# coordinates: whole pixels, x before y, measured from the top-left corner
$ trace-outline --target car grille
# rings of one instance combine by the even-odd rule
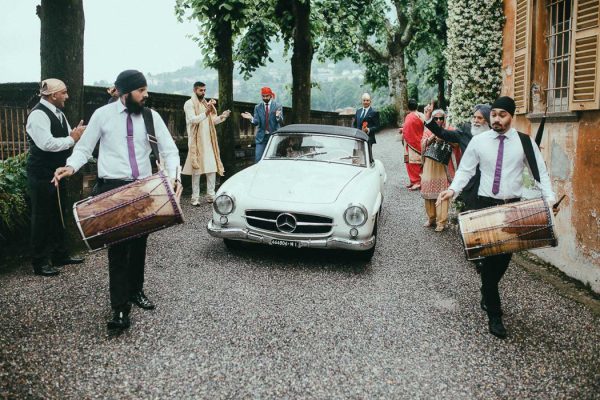
[[[279,211],[257,210],[246,210],[245,217],[248,225],[258,229],[280,233],[293,234],[325,234],[331,231],[333,224],[332,218],[308,214]],[[288,222],[295,219],[295,228],[291,232],[288,224],[282,229],[278,228],[278,218],[284,214],[294,217],[293,219],[287,218]],[[279,222],[285,222],[286,217],[280,217]]]

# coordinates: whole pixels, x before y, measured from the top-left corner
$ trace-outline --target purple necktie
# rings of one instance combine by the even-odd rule
[[[127,139],[129,160],[132,172],[132,176],[134,180],[138,178],[139,172],[135,154],[134,140],[133,133],[133,122],[130,113],[127,113]]]
[[[499,135],[498,138],[500,141],[498,149],[497,158],[494,177],[492,189],[492,193],[495,195],[498,194],[499,190],[501,177],[503,158],[504,145],[504,141],[506,137],[503,135]]]

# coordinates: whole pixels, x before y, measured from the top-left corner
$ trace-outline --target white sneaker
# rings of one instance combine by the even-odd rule
[[[205,200],[206,198],[207,203],[213,203],[215,198],[213,195],[206,195]]]
[[[191,203],[191,205],[195,206],[199,206],[199,199],[197,198],[192,198]]]

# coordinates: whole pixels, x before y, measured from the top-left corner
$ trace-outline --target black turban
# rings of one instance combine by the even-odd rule
[[[146,78],[144,76],[140,71],[134,70],[125,70],[118,75],[115,82],[115,86],[121,96],[122,95],[129,93],[134,90],[147,86]]]
[[[516,105],[515,102],[512,98],[507,96],[503,96],[495,100],[491,107],[493,109],[501,109],[507,111],[513,117],[516,109]]]

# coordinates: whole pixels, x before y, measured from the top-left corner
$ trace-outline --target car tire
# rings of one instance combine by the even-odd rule
[[[228,250],[237,250],[242,248],[243,244],[241,241],[229,239],[223,239],[223,241]]]
[[[377,243],[377,232],[379,217],[379,212],[376,217],[375,222],[373,229],[372,234],[375,238],[375,242],[372,248],[369,249],[365,251],[360,251],[358,255],[358,258],[363,261],[370,261],[374,255]]]

